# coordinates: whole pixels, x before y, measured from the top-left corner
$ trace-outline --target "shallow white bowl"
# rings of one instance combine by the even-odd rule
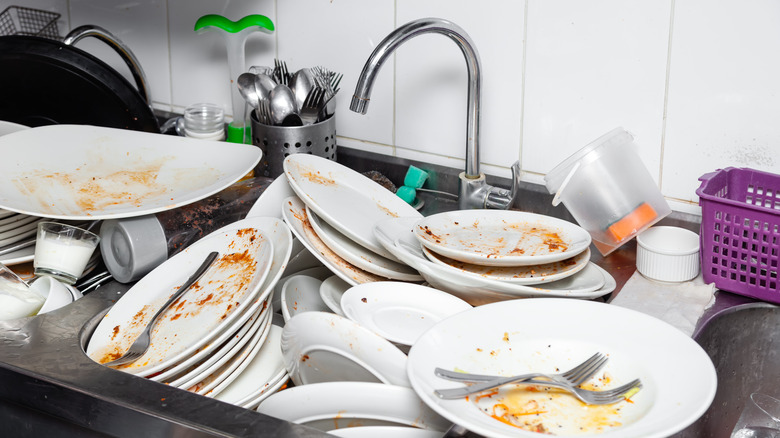
[[[30,289],[44,297],[46,301],[44,303],[38,314],[44,314],[62,307],[69,304],[74,301],[74,297],[67,285],[50,276],[45,275],[37,278],[30,284]]]
[[[699,274],[700,268],[699,250],[700,246],[698,234],[683,228],[667,226],[656,226],[647,229],[637,236],[637,254],[636,265],[640,273],[646,277],[654,280],[670,282],[682,282],[691,280]]]

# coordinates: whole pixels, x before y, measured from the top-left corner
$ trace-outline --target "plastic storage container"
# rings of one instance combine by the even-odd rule
[[[576,221],[591,234],[596,248],[606,256],[639,233],[657,222],[672,211],[636,151],[637,147],[632,136],[622,128],[617,128],[584,147],[557,166],[545,176],[546,187],[550,193],[555,194],[553,205],[563,202]]]
[[[704,281],[710,283],[723,290],[780,304],[780,280],[778,276],[780,256],[780,175],[744,168],[729,168],[706,174],[699,178],[701,185],[696,191],[702,210],[702,220],[700,237],[702,268]]]

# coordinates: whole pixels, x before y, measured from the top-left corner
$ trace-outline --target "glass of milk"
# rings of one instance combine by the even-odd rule
[[[82,274],[88,262],[100,240],[99,236],[89,231],[69,225],[53,222],[40,222],[38,226],[34,258],[34,271],[36,276],[49,275],[66,284],[73,284]]]

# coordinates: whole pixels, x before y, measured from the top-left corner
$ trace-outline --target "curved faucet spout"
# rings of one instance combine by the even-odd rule
[[[476,179],[480,177],[479,162],[479,137],[481,86],[481,66],[478,52],[469,35],[459,26],[447,20],[436,18],[425,18],[410,22],[398,28],[386,37],[375,49],[365,64],[357,83],[355,91],[349,108],[355,112],[366,114],[375,77],[381,67],[397,47],[415,36],[428,33],[436,33],[444,35],[453,40],[461,50],[466,60],[468,75],[468,88],[465,177],[469,179]]]

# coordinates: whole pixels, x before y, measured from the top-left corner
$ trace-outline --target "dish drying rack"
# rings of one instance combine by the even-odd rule
[[[61,15],[59,13],[36,9],[18,6],[8,6],[0,15],[0,36],[17,35],[36,36],[59,40],[61,38],[59,34],[57,22]]]

